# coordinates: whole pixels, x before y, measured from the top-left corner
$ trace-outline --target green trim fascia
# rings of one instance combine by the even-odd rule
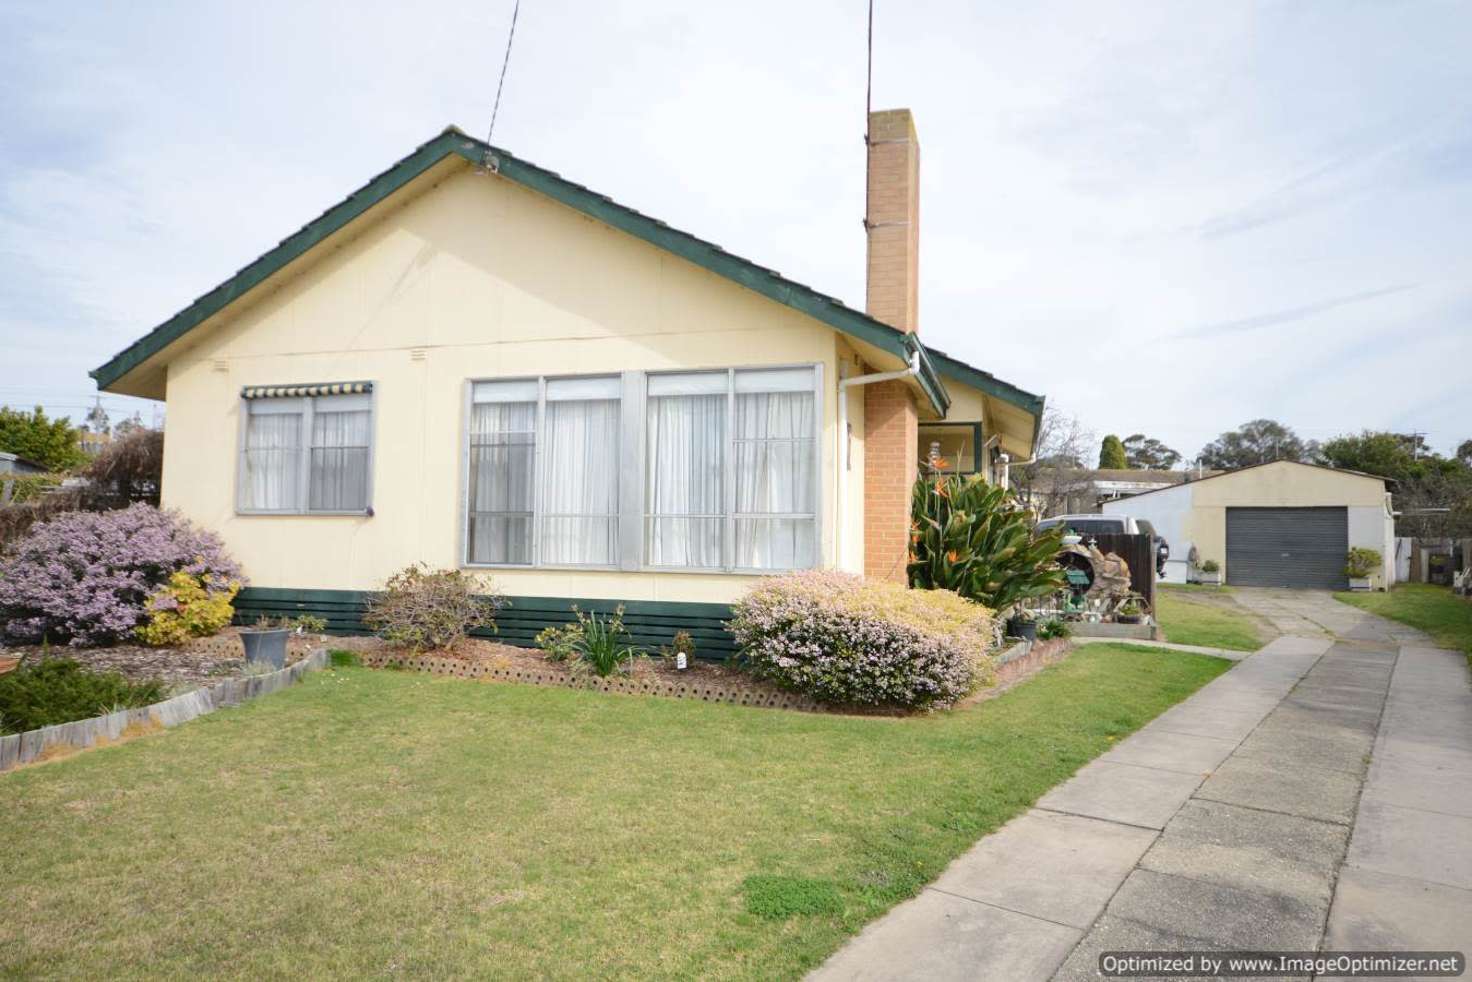
[[[914,349],[921,352],[920,384],[938,414],[944,416],[950,404],[942,380],[918,340],[814,290],[619,203],[607,197],[474,138],[452,127],[423,145],[205,295],[90,373],[102,390],[246,293],[451,153],[492,170],[513,181],[818,320],[839,331],[907,360]]]
[[[936,363],[940,374],[999,398],[1041,419],[1046,397],[1028,392],[933,348],[928,351]]]

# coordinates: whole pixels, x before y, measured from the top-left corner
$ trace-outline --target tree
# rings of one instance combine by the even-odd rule
[[[110,418],[99,399],[89,410],[80,429],[98,434],[107,434],[111,432]]]
[[[1462,442],[1458,447],[1455,455],[1457,460],[1472,468],[1472,438]]]
[[[1422,448],[1417,437],[1387,432],[1375,432],[1366,430],[1357,435],[1344,435],[1325,442],[1320,448],[1320,458],[1331,467],[1363,472],[1399,481],[1426,473],[1428,464],[1418,459]]]
[[[1010,483],[1019,498],[1044,517],[1067,511],[1070,498],[1090,487],[1090,475],[1085,466],[1085,460],[1095,442],[1095,434],[1083,426],[1079,419],[1052,407],[1047,407],[1040,422],[1034,459],[1010,469]]]
[[[1300,439],[1291,428],[1270,419],[1257,419],[1244,424],[1235,431],[1226,432],[1204,447],[1198,456],[1199,463],[1204,467],[1221,470],[1230,470],[1280,460],[1307,462],[1313,459],[1319,449],[1316,443]]]
[[[1128,465],[1131,469],[1170,470],[1181,460],[1181,454],[1154,438],[1148,438],[1143,434],[1137,433],[1123,439],[1123,447],[1127,455]]]
[[[133,415],[117,424],[113,432],[115,437],[121,438],[133,433],[141,432],[147,429],[139,412],[135,411]]]
[[[1098,465],[1100,469],[1126,469],[1130,466],[1124,445],[1117,435],[1109,434],[1104,437],[1101,446]]]
[[[50,419],[39,405],[31,413],[0,406],[0,451],[9,452],[36,462],[49,471],[61,472],[77,466],[87,459],[79,445],[78,430],[71,425],[69,418]]]

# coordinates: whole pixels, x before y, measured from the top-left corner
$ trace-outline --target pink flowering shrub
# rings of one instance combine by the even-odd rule
[[[37,525],[0,560],[0,639],[28,644],[47,639],[77,646],[112,644],[127,637],[152,614],[151,600],[177,571],[195,575],[211,595],[230,591],[242,583],[242,574],[217,537],[175,514],[142,503],[120,510],[104,512],[71,512]]]
[[[949,591],[909,589],[896,583],[866,581],[860,577],[835,571],[807,571],[766,579],[735,605],[730,628],[739,643],[740,657],[757,676],[828,703],[917,708],[950,705],[982,683],[989,669],[985,655],[991,640],[991,613],[986,608]]]

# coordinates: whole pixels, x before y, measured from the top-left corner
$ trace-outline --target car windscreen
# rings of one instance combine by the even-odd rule
[[[1045,523],[1040,523],[1040,527],[1046,527],[1052,525],[1064,524],[1074,532],[1080,534],[1101,534],[1118,533],[1123,530],[1123,523],[1121,519],[1053,519]]]

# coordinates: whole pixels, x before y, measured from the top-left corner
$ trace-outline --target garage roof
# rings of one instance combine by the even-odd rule
[[[1159,493],[1178,490],[1184,487],[1192,487],[1204,482],[1237,475],[1263,467],[1279,464],[1288,464],[1328,471],[1339,474],[1378,481],[1384,484],[1395,484],[1393,479],[1367,473],[1324,465],[1288,460],[1274,460],[1231,470],[1218,472],[1195,480],[1189,480],[1185,483],[1143,492],[1117,500],[1124,501]]]

